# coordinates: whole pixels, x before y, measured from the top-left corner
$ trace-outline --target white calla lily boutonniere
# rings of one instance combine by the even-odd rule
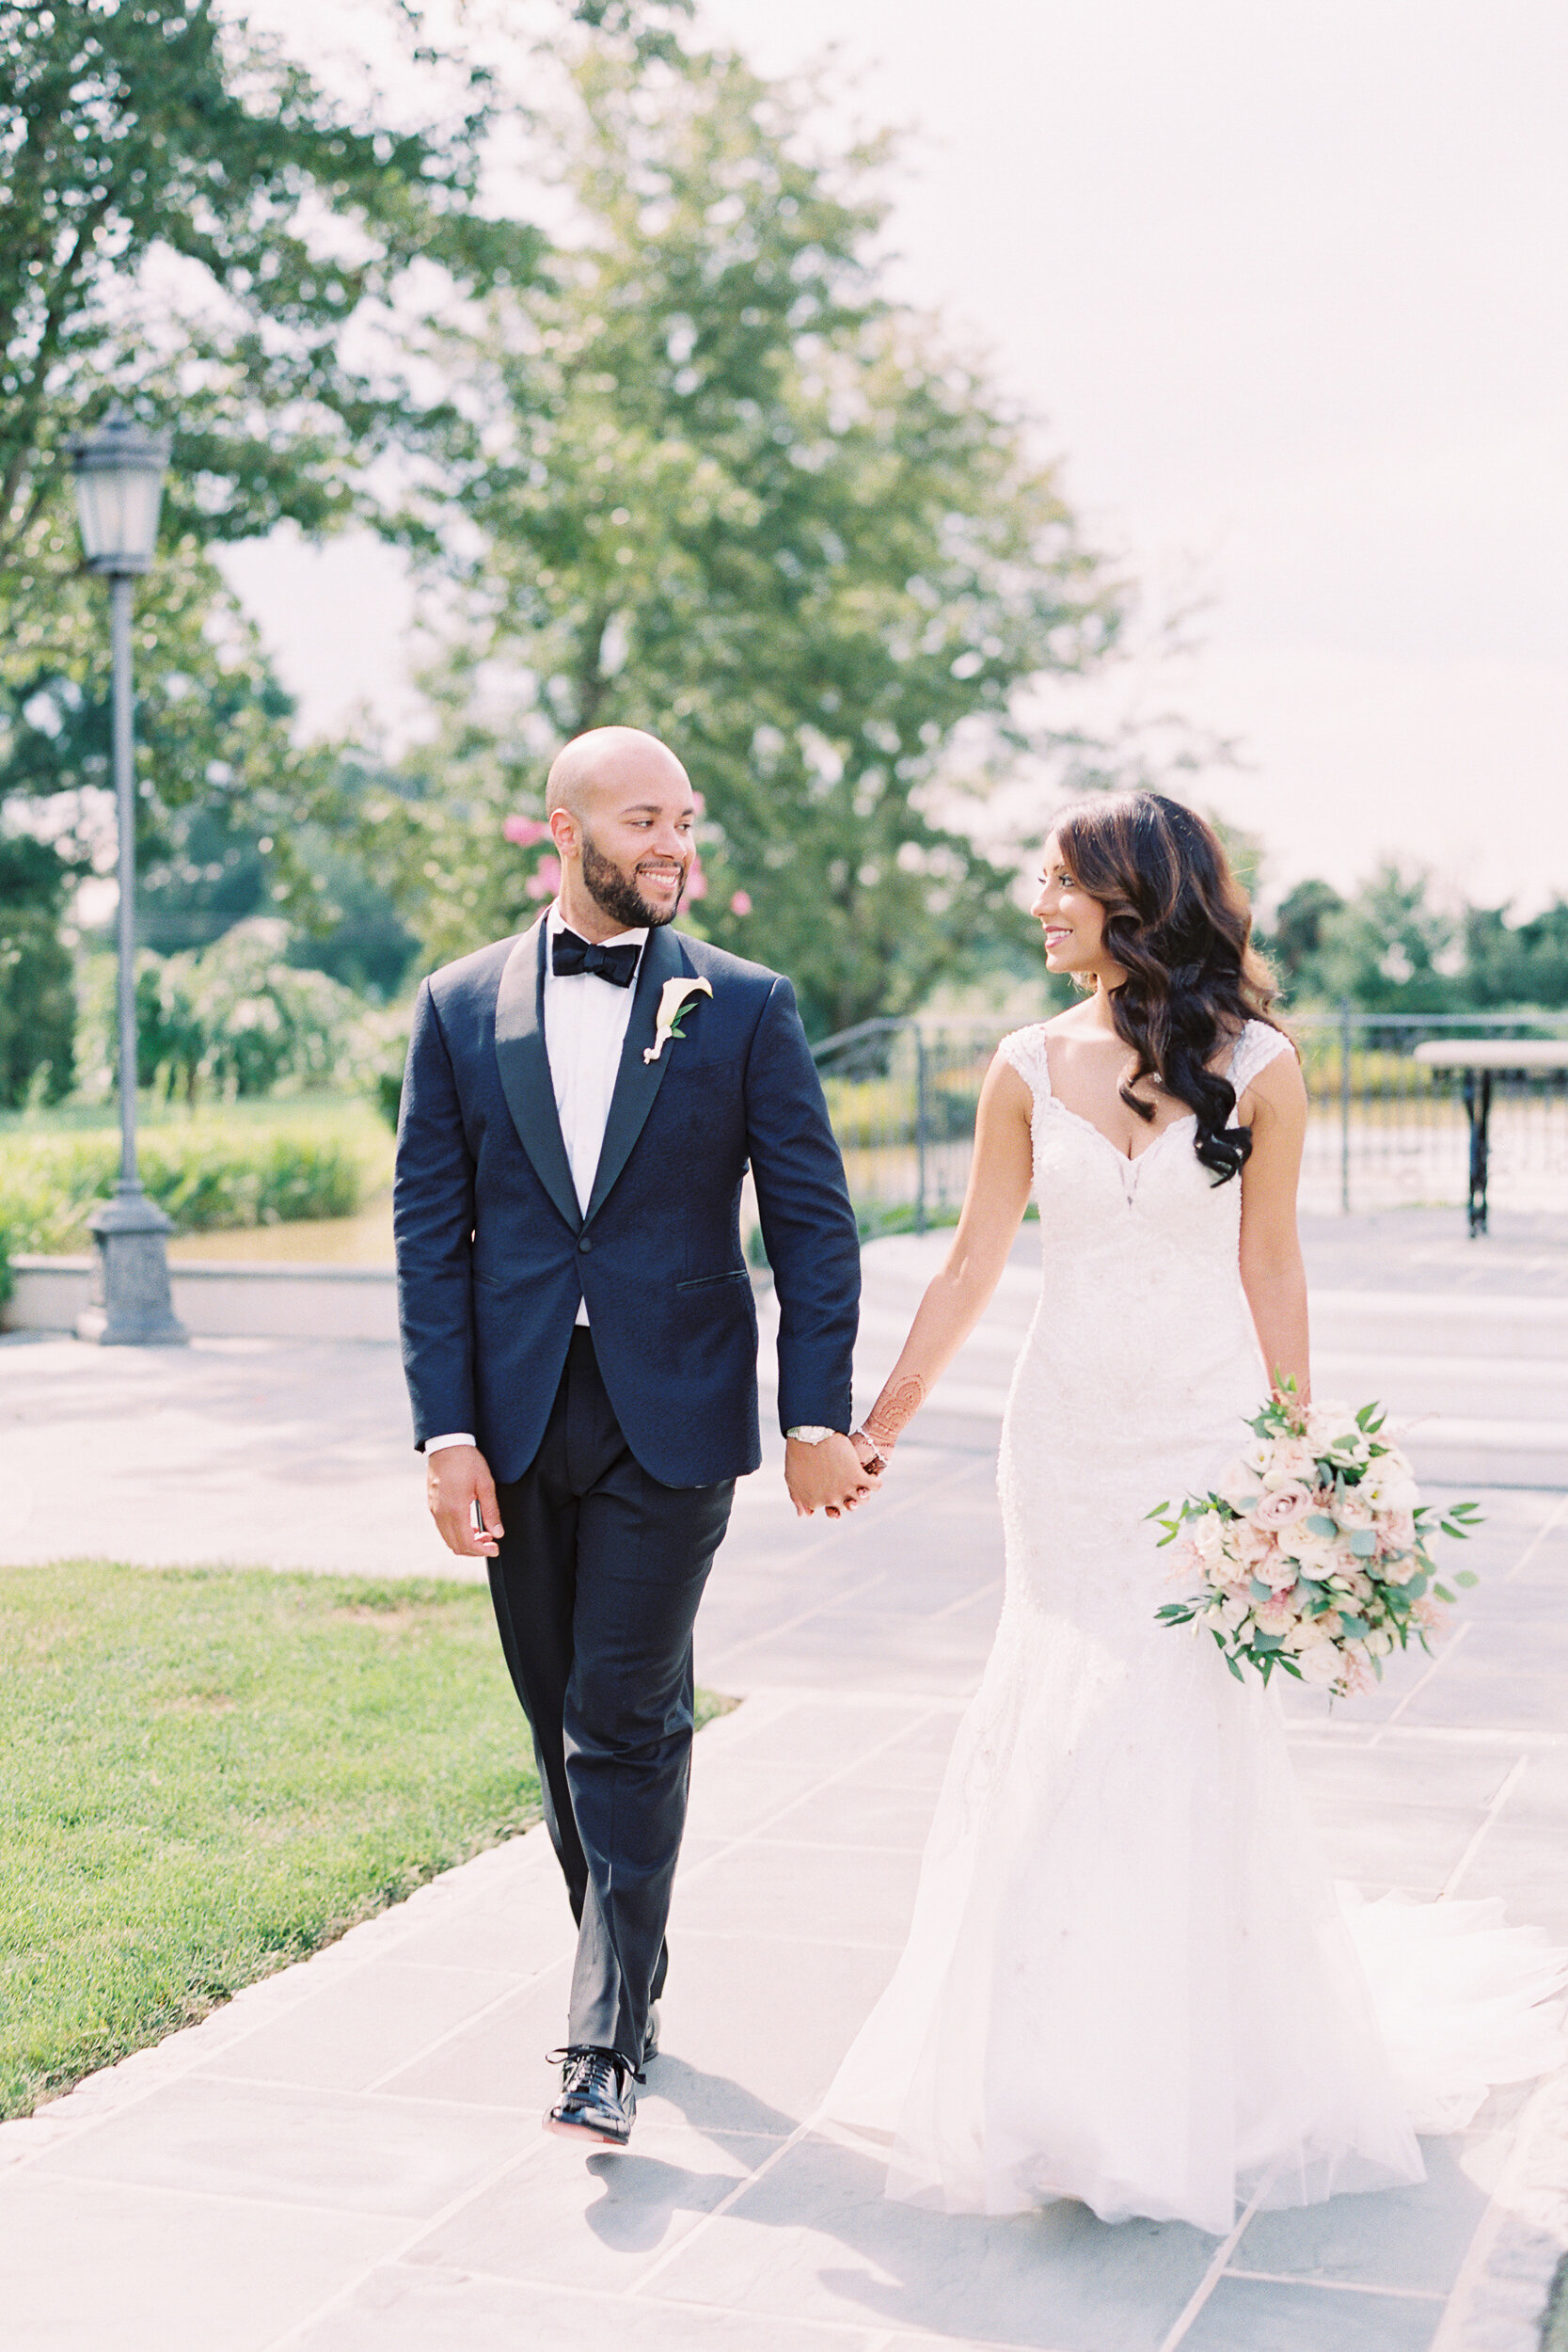
[[[666,1042],[670,1038],[683,1039],[685,1034],[679,1025],[691,999],[700,994],[713,995],[711,984],[706,978],[682,976],[668,980],[663,987],[657,1013],[655,1044],[643,1052],[644,1063],[652,1063],[659,1059]]]

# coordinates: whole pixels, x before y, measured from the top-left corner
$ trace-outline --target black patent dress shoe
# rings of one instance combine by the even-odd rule
[[[544,2125],[547,2130],[598,2146],[622,2149],[627,2144],[636,2111],[634,2083],[642,2079],[617,2052],[591,2046],[574,2045],[550,2056],[562,2063],[562,2095],[548,2112]]]
[[[645,2030],[642,2054],[644,2065],[658,2055],[661,2019],[659,2003],[656,2000],[650,2003]]]

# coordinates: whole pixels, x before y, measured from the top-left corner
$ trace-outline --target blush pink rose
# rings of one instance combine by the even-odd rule
[[[1189,1584],[1200,1583],[1204,1581],[1206,1566],[1205,1558],[1195,1542],[1189,1536],[1178,1542],[1171,1552],[1169,1573],[1172,1580]]]
[[[1313,1496],[1309,1487],[1297,1478],[1287,1483],[1271,1487],[1261,1496],[1250,1514],[1253,1522],[1259,1528],[1276,1531],[1294,1524],[1312,1507]]]
[[[1232,1523],[1229,1532],[1229,1542],[1239,1560],[1249,1569],[1262,1572],[1274,1566],[1279,1559],[1273,1535],[1248,1518],[1243,1518]]]

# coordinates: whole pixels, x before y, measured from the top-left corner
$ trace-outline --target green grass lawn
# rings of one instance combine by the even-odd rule
[[[227,1570],[145,1570],[97,1562],[0,1570],[0,2115],[24,2115],[42,2097],[196,2019],[242,1986],[309,1952],[424,1882],[539,1818],[531,1746],[499,1653],[485,1589],[453,1581],[388,1582]]]

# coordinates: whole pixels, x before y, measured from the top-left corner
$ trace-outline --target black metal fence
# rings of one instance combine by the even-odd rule
[[[1431,1039],[1566,1039],[1568,1015],[1518,1012],[1468,1016],[1371,1015],[1347,1010],[1293,1014],[1288,1022],[1300,1048],[1311,1104],[1301,1205],[1316,1213],[1465,1202],[1470,1174],[1470,1135],[1462,1069],[1433,1069],[1416,1057],[1416,1047]],[[814,1050],[863,1227],[868,1232],[916,1229],[953,1221],[967,1184],[979,1090],[998,1041],[1009,1025],[994,1017],[942,1020],[877,1019],[831,1037]],[[1568,1069],[1529,1073],[1498,1071],[1493,1081],[1490,1120],[1491,1194],[1495,1206],[1568,1210]]]

